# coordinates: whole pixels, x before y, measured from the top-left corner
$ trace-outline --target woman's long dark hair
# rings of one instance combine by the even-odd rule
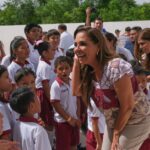
[[[76,39],[77,34],[83,32],[85,32],[90,39],[93,43],[98,45],[99,49],[99,52],[97,54],[95,60],[96,58],[98,62],[102,69],[108,61],[115,57],[115,56],[108,48],[106,44],[105,38],[104,37],[102,33],[98,29],[89,27],[81,27],[83,28],[79,28],[76,32],[75,37]],[[82,92],[82,98],[85,104],[88,105],[89,103],[90,98],[92,94],[93,89],[93,85],[92,81],[94,80],[94,71],[92,67],[88,65],[81,65],[80,73],[81,77],[81,83],[80,88]]]
[[[150,43],[150,28],[146,28],[144,29],[140,32],[138,36],[138,40],[142,39],[141,40],[149,41]],[[142,60],[142,54],[144,53],[139,47],[138,43],[136,43],[135,48],[135,54],[137,55],[135,55],[138,60]],[[150,71],[150,53],[148,53],[147,55],[146,53],[146,58],[143,63],[143,64],[145,68],[145,69]]]

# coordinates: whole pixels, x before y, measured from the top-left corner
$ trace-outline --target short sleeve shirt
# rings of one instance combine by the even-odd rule
[[[92,101],[92,97],[90,100],[91,108],[89,106],[87,111],[88,115],[88,129],[93,132],[92,119],[97,118],[98,119],[98,123],[99,131],[100,133],[104,133],[105,123],[105,118],[102,112],[100,112],[100,111],[96,105],[95,104],[93,100]]]
[[[51,101],[52,103],[59,102],[60,102],[61,106],[65,111],[67,113],[73,117],[77,119],[77,97],[72,95],[71,81],[69,85],[61,81],[57,78],[53,83],[51,87],[50,96],[51,94]],[[66,122],[56,110],[54,108],[54,118],[56,122]]]
[[[34,67],[31,63],[26,61],[26,65],[25,63],[24,66],[19,65],[19,64],[14,61],[12,61],[10,65],[8,67],[9,78],[10,78],[13,84],[15,84],[15,82],[14,77],[17,71],[21,68],[28,68],[33,69],[31,70],[35,72]]]
[[[52,83],[55,79],[55,74],[52,68],[50,62],[49,64],[46,62],[42,60],[40,60],[38,66],[36,74],[36,79],[35,84],[36,82],[36,86],[37,90],[39,88],[43,88],[42,83],[44,81],[48,81],[50,86],[51,86]]]

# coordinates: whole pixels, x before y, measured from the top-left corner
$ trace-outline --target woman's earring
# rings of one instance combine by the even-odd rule
[[[99,49],[96,54],[98,57],[99,53],[99,51],[100,51]]]

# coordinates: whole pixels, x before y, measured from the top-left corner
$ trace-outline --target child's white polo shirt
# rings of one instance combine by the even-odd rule
[[[3,128],[2,129],[3,133],[1,134],[6,134],[11,132],[11,123],[10,125],[11,121],[10,119],[11,119],[9,112],[9,110],[7,104],[8,103],[4,103],[0,101],[0,112],[3,116],[3,126],[2,124]]]
[[[61,106],[64,110],[67,113],[74,118],[78,119],[77,114],[77,97],[72,95],[72,90],[71,83],[70,81],[69,85],[65,83],[59,78],[57,76],[57,78],[53,83],[51,87],[50,93],[51,97],[51,101],[52,103],[59,102],[60,102]],[[66,122],[66,120],[64,120],[60,114],[54,109],[54,118],[56,122]]]
[[[49,141],[47,133],[43,127],[38,124],[36,119],[32,118],[24,118],[17,121],[14,126],[13,133],[13,140],[19,142],[22,150],[51,150],[51,146]]]
[[[100,133],[104,133],[105,123],[105,118],[102,112],[100,112],[100,111],[92,99],[90,98],[91,109],[89,106],[87,110],[88,116],[88,129],[93,132],[92,119],[96,119],[97,117],[98,121],[98,125]]]
[[[49,62],[45,62],[45,61],[41,59],[39,62],[37,69],[36,75],[36,79],[35,81],[36,87],[37,89],[42,88],[43,88],[42,83],[42,82],[47,81],[45,82],[49,82],[50,87],[52,83],[55,79],[55,74],[51,66],[51,63]]]
[[[34,67],[30,62],[26,61],[24,65],[17,63],[19,62],[13,61],[12,61],[10,65],[9,64],[8,69],[9,77],[12,83],[15,84],[15,82],[14,77],[17,71],[22,68],[31,68],[33,72],[34,71],[35,73]]]

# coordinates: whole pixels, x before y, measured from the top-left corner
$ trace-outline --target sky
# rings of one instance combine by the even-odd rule
[[[150,3],[150,0],[137,0],[135,1],[139,4],[143,4],[145,2]]]
[[[144,4],[142,3],[147,2],[148,3],[149,2],[150,4],[150,0],[134,0],[139,4]],[[7,0],[0,0],[0,4],[1,6],[4,2],[5,1]]]

